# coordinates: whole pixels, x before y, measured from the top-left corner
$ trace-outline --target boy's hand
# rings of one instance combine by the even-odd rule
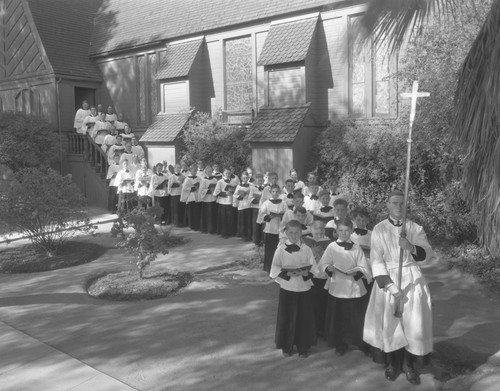
[[[294,277],[302,275],[300,271],[288,271],[287,274],[290,277]]]
[[[402,291],[394,284],[390,284],[387,288],[388,291],[396,298],[400,298],[402,295]]]

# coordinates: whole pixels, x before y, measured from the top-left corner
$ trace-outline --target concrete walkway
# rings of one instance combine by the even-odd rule
[[[99,242],[108,248],[106,254],[96,261],[80,266],[43,273],[0,275],[0,390],[213,390],[411,390],[416,389],[401,375],[393,384],[384,380],[382,368],[357,351],[350,351],[343,357],[339,357],[320,340],[306,361],[295,356],[285,359],[274,347],[274,333],[278,288],[260,269],[234,266],[233,262],[252,253],[254,246],[235,238],[224,239],[183,229],[174,232],[190,238],[190,243],[174,249],[151,265],[152,270],[182,270],[196,273],[195,281],[178,295],[163,299],[138,302],[115,302],[91,299],[82,287],[88,275],[103,270],[133,270],[131,258],[113,248],[109,224],[100,226],[99,236],[85,239]],[[456,349],[456,360],[483,366],[475,372],[443,384],[430,373],[423,374],[419,390],[466,389],[494,391],[498,383],[499,357],[494,355],[500,350],[500,300],[488,298],[480,292],[475,281],[445,267],[438,258],[424,267],[434,300],[434,327],[437,354],[449,354]],[[107,217],[94,211],[95,218],[102,221]]]

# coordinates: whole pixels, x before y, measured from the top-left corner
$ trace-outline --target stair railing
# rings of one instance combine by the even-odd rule
[[[87,134],[85,135],[73,132],[67,132],[68,140],[68,153],[71,154],[83,155],[84,161],[89,162],[96,172],[101,174],[101,177],[105,177],[109,166],[107,154],[102,150],[101,146],[97,144],[91,136]]]

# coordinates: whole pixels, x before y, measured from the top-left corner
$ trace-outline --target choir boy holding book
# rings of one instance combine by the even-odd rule
[[[344,219],[337,222],[337,228],[338,240],[330,244],[326,249],[320,261],[319,269],[323,271],[330,277],[325,286],[329,293],[326,316],[325,337],[329,346],[336,348],[336,354],[341,356],[345,354],[349,344],[356,345],[359,349],[364,350],[365,344],[363,343],[364,309],[361,299],[367,292],[365,285],[360,279],[364,278],[370,283],[372,278],[371,270],[361,248],[350,240],[353,229],[352,221]]]
[[[259,245],[262,243],[263,237],[263,225],[258,223],[257,222],[259,211],[260,200],[264,189],[264,179],[263,174],[257,173],[255,176],[255,181],[253,185],[250,189],[249,196],[249,200],[252,211],[252,240],[254,244]]]
[[[218,208],[217,229],[219,234],[221,234],[222,238],[227,238],[235,235],[233,202],[233,196],[237,185],[236,176],[231,180],[231,171],[228,169],[224,169],[222,178],[218,181],[214,190],[214,196],[217,198]]]
[[[279,197],[281,192],[279,185],[275,184],[271,186],[270,199],[265,201],[260,208],[257,223],[265,223],[264,230],[264,265],[263,267],[264,271],[269,272],[270,270],[273,257],[279,242],[279,229],[283,215],[288,209],[286,203]]]
[[[170,214],[170,197],[168,193],[168,187],[169,173],[163,171],[164,165],[161,163],[157,163],[154,168],[154,172],[151,178],[150,189],[150,193],[154,206],[158,206],[162,208],[162,212],[161,216],[158,216],[160,221],[161,225],[166,225],[171,223]]]
[[[204,171],[204,175],[201,181],[199,192],[199,199],[201,202],[200,231],[206,233],[214,234],[217,230],[217,205],[215,196],[213,195],[218,179],[213,174],[212,166],[207,165]]]
[[[311,249],[301,242],[302,230],[299,221],[291,220],[286,228],[287,241],[279,245],[273,257],[270,275],[280,286],[275,340],[276,348],[282,350],[283,356],[288,357],[292,356],[294,346],[296,346],[300,357],[307,358],[310,347],[316,343],[316,334],[314,318],[313,295],[311,288],[313,284],[311,280],[313,276],[317,271],[314,256]]]
[[[188,175],[183,183],[180,200],[181,203],[185,203],[186,207],[185,211],[186,219],[186,223],[192,230],[197,231],[199,230],[200,218],[200,210],[201,206],[198,199],[201,178],[197,175],[198,165],[194,162],[190,167],[190,175]]]
[[[185,176],[181,172],[181,168],[180,164],[175,164],[174,171],[169,179],[168,186],[168,192],[170,196],[171,214],[172,224],[177,227],[184,227],[184,203],[180,203],[180,199],[183,181],[185,180]]]
[[[250,205],[249,196],[251,185],[249,182],[249,176],[245,170],[241,175],[241,183],[238,184],[235,190],[234,204],[237,208],[237,233],[244,241],[252,241],[252,210]]]
[[[328,298],[328,292],[325,287],[328,277],[326,273],[318,268],[318,273],[312,278],[313,284],[315,316],[316,326],[316,332],[319,338],[324,336],[326,314]],[[314,221],[311,225],[311,235],[307,235],[302,237],[303,242],[310,247],[314,255],[317,266],[318,265],[326,249],[331,242],[329,238],[325,236],[325,224],[321,221]]]

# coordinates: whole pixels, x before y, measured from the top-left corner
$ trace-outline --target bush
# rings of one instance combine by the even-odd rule
[[[364,206],[370,210],[373,223],[386,218],[386,196],[393,189],[403,190],[406,170],[406,151],[407,126],[395,120],[379,120],[377,121],[356,121],[335,123],[323,132],[316,144],[315,149],[319,157],[318,174],[321,179],[334,178],[338,180],[340,192],[347,196],[353,206]],[[438,132],[429,132],[424,128],[416,128],[413,134],[411,169],[410,174],[409,215],[414,220],[425,227],[428,233],[438,238],[453,241],[474,240],[476,236],[475,224],[463,199],[458,179],[460,163],[460,155],[453,152],[453,146]]]
[[[57,172],[49,168],[26,168],[15,173],[13,182],[0,199],[0,220],[4,221],[10,229],[28,236],[33,243],[46,252],[49,257],[56,254],[58,249],[65,241],[74,236],[80,231],[89,232],[95,228],[89,225],[90,221],[87,213],[84,209],[86,201],[76,185],[72,182],[69,176],[62,176]]]
[[[0,164],[4,164],[15,172],[25,168],[32,167],[47,166],[58,159],[59,153],[59,141],[55,129],[47,122],[33,116],[27,115],[17,112],[0,112],[0,156]]]
[[[111,232],[113,236],[121,236],[121,241],[117,243],[117,247],[125,250],[136,258],[136,264],[139,274],[141,280],[146,269],[157,257],[159,253],[168,254],[168,249],[184,240],[170,235],[170,230],[166,229],[158,231],[155,226],[156,216],[161,215],[161,209],[158,205],[145,210],[141,208],[136,208],[130,212],[119,216],[119,222],[114,225]],[[124,233],[126,228],[133,228],[134,232]]]
[[[186,147],[185,158],[193,163],[200,160],[208,164],[218,164],[223,168],[234,167],[236,175],[240,173],[251,163],[251,150],[249,144],[244,141],[245,133],[245,127],[233,126],[223,124],[217,117],[210,117],[208,113],[197,112],[190,120],[184,132],[184,142]]]

